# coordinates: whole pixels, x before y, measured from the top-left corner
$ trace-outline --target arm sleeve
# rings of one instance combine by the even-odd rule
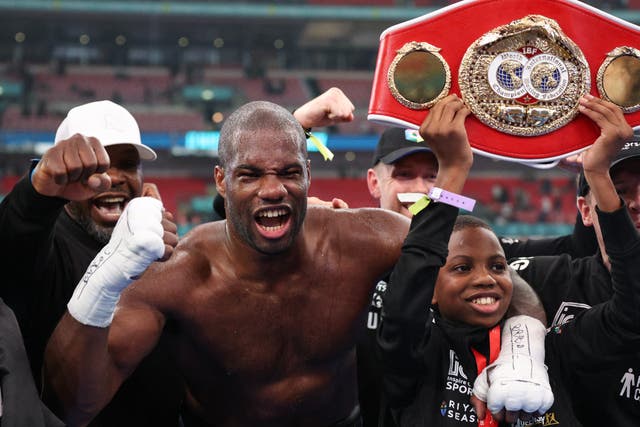
[[[606,250],[611,266],[611,274],[613,293],[609,306],[607,317],[616,328],[640,335],[640,290],[640,237],[629,215],[626,205],[624,202],[621,208],[611,213],[602,212],[597,208],[597,212]]]
[[[53,245],[53,238],[55,230],[55,222],[67,200],[43,196],[36,192],[27,175],[17,183],[9,194],[5,197],[0,205],[0,234],[5,241],[0,250],[0,268],[11,277],[18,276],[12,272],[20,272],[20,282],[27,282],[30,274],[34,274],[37,270],[35,266],[44,262],[43,258],[49,254]],[[6,297],[7,287],[0,287],[0,297]]]
[[[424,362],[422,351],[430,332],[429,310],[439,269],[446,262],[448,241],[459,209],[444,204],[432,203],[412,219],[410,230],[402,248],[402,252],[392,272],[388,287],[383,299],[382,321],[378,331],[378,349],[384,372],[383,387],[392,407],[405,406],[414,393],[424,369]]]
[[[519,257],[568,254],[573,258],[585,257],[595,254],[598,248],[597,241],[593,227],[587,227],[583,225],[580,213],[578,211],[572,235],[568,235],[551,238],[534,238],[523,240],[504,238],[500,239],[502,245],[507,259]]]
[[[640,275],[640,237],[625,206],[609,214],[598,210],[598,217],[611,267],[612,295],[610,300],[592,307],[573,321],[566,324],[549,337],[557,349],[570,348],[574,350],[564,355],[573,357],[566,363],[587,367],[590,361],[607,360],[620,354],[640,350]]]

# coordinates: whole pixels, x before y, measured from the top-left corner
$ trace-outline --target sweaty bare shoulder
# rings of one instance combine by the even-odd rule
[[[340,244],[348,251],[353,251],[363,258],[375,258],[378,264],[391,268],[399,256],[402,244],[408,232],[410,221],[405,217],[394,212],[378,208],[339,209],[317,208],[309,208],[310,218],[315,218],[314,212],[318,211],[316,220],[322,222],[321,228],[328,232],[332,230]]]
[[[377,248],[380,250],[388,249],[399,253],[402,244],[409,230],[410,221],[405,217],[397,213],[383,209],[377,208],[362,208],[353,210],[353,214],[355,218],[355,223],[358,224],[360,234],[364,244],[372,248]]]

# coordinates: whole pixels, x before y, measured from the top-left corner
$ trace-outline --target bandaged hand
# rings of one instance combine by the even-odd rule
[[[538,320],[531,317],[521,315],[507,319],[502,329],[501,350],[498,358],[479,375],[474,384],[473,394],[482,401],[487,403],[487,407],[492,414],[497,414],[504,410],[508,412],[544,413],[550,408],[554,401],[544,360],[545,354],[544,342],[546,330],[544,325]]]
[[[163,238],[164,230],[162,224],[162,204],[159,200],[149,197],[139,197],[130,201],[121,215],[113,231],[110,241],[98,254],[91,263],[83,277],[78,284],[67,307],[70,314],[82,324],[100,327],[106,327],[110,325],[121,293],[127,286],[146,270],[149,265],[163,256],[165,249]]]

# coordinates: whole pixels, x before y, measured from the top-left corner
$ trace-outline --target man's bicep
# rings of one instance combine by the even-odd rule
[[[159,341],[165,321],[164,315],[156,308],[131,289],[123,292],[117,306],[109,333],[108,343],[110,356],[121,375],[125,378],[135,369],[142,359],[150,353]]]
[[[511,303],[506,317],[512,317],[518,315],[524,315],[529,316],[541,321],[545,325],[547,325],[546,315],[541,301],[534,289],[513,269],[509,268],[513,284],[513,294]]]
[[[409,229],[409,219],[397,213],[377,208],[361,208],[349,210],[350,218],[341,225],[345,231],[348,230],[349,243],[363,261],[372,269],[376,269],[379,273],[376,278],[380,278],[390,273],[400,255],[401,249]]]

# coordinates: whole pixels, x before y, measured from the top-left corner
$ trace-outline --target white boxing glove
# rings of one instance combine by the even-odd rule
[[[481,400],[487,403],[487,407],[491,413],[495,414],[504,409],[508,411],[523,411],[529,413],[544,413],[553,405],[554,398],[550,385],[546,367],[544,363],[545,353],[545,341],[546,327],[538,320],[529,316],[519,315],[507,319],[502,329],[501,350],[498,358],[479,375],[474,384],[473,394]]]
[[[150,264],[163,256],[165,248],[163,238],[164,230],[162,224],[162,204],[159,200],[149,197],[140,197],[131,200],[121,215],[113,231],[110,241],[96,256],[89,266],[85,274],[76,287],[73,295],[67,306],[69,313],[82,324],[100,327],[106,327],[110,325],[121,293],[128,285],[147,269]]]

